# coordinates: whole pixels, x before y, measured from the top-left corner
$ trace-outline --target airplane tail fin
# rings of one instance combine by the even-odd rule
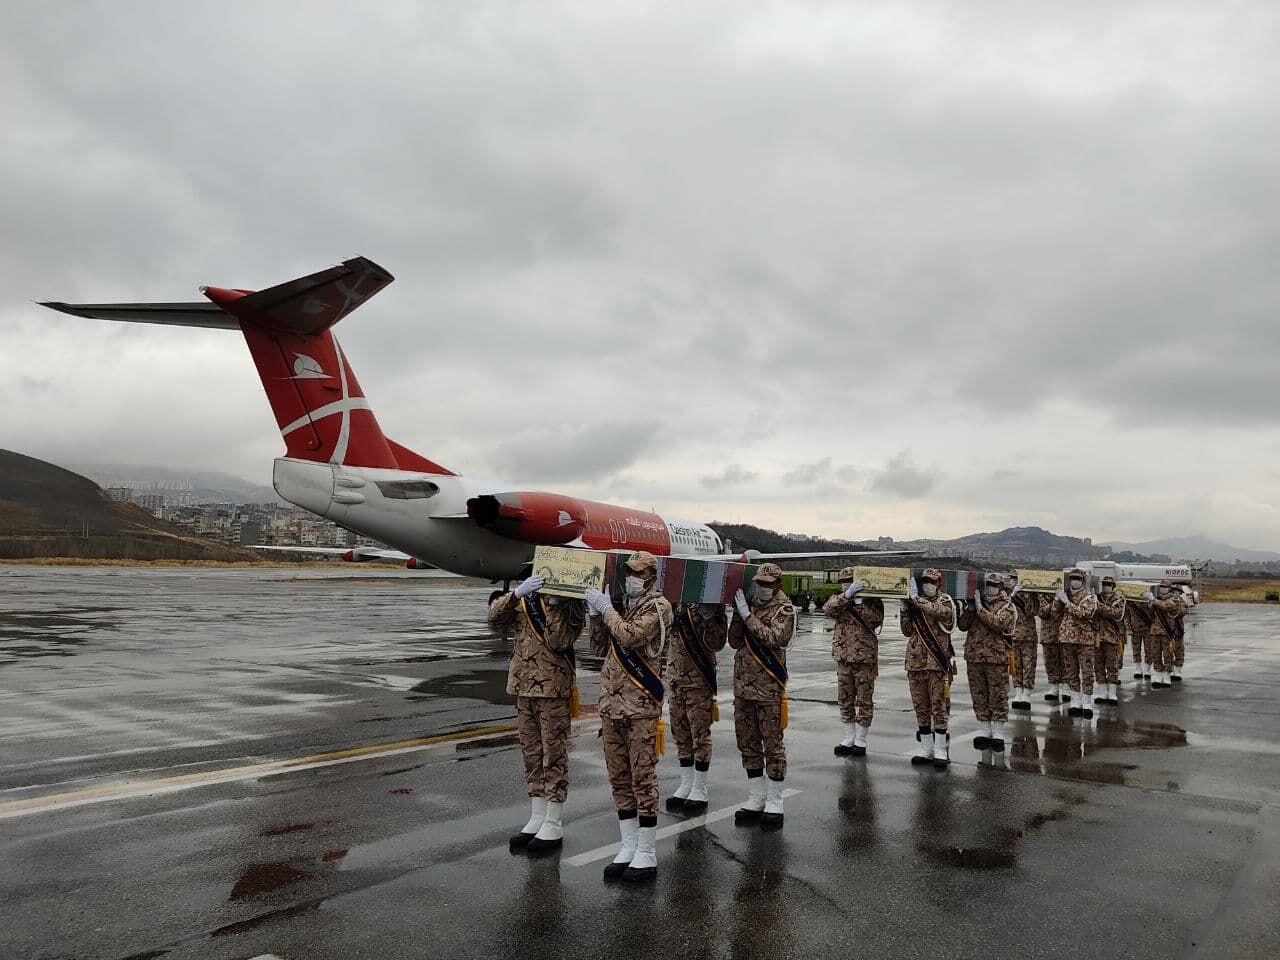
[[[201,287],[209,302],[152,304],[70,304],[50,302],[44,306],[74,315],[133,322],[235,329],[242,331],[284,439],[288,457],[337,464],[449,474],[447,470],[386,437],[330,328],[393,280],[392,274],[366,258],[358,257],[326,270],[259,291]]]

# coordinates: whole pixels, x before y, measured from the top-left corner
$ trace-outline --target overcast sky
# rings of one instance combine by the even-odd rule
[[[264,287],[363,253],[398,280],[336,329],[387,434],[454,469],[686,515],[836,536],[944,537],[1025,524],[1106,542],[1202,532],[1247,547],[1280,549],[1280,425],[1276,417],[1280,274],[1280,6],[1273,2],[786,4],[554,3],[30,3],[0,7],[0,237],[0,446],[58,461],[108,461],[223,470],[265,483],[283,447],[241,338],[225,332],[110,324],[55,315],[30,301],[196,300],[198,284]]]

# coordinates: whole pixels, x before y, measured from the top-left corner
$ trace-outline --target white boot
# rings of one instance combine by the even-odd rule
[[[846,756],[850,754],[854,745],[856,736],[856,725],[850,722],[842,724],[845,734],[844,739],[839,742],[834,750],[835,755],[840,756]]]
[[[1172,667],[1170,678],[1172,682],[1181,682],[1182,679],[1181,668],[1176,665]]]
[[[749,778],[749,795],[747,800],[735,813],[735,823],[753,823],[757,821],[764,810],[766,802],[766,778],[763,775]]]
[[[623,880],[629,882],[651,882],[656,874],[657,861],[656,854],[656,843],[657,825],[648,827],[639,827],[634,857],[621,876]]]
[[[855,725],[855,734],[852,746],[852,751],[853,755],[858,756],[865,755],[867,747],[867,735],[870,729],[866,726],[860,725]]]
[[[766,801],[760,820],[762,828],[774,828],[782,826],[784,817],[783,798],[783,781],[776,781],[768,778]]]
[[[694,769],[693,778],[689,794],[683,805],[683,810],[686,814],[695,815],[705,812],[708,803],[707,784],[708,771]]]
[[[918,746],[911,760],[912,765],[920,765],[932,763],[934,756],[934,736],[931,730],[922,728],[917,733]]]
[[[691,763],[689,766],[680,766],[681,779],[679,785],[671,797],[667,797],[666,808],[669,812],[679,812],[683,807],[684,803],[692,788],[694,767]]]
[[[614,879],[622,876],[625,870],[635,857],[637,846],[639,830],[638,819],[634,816],[627,819],[620,819],[619,824],[621,843],[620,848],[613,861],[604,868],[604,879]]]
[[[993,721],[990,725],[990,735],[991,749],[996,752],[1003,752],[1005,747],[1005,722]]]
[[[526,848],[540,829],[547,814],[548,802],[545,798],[533,797],[531,801],[531,816],[520,832],[509,839],[509,848],[513,851]]]
[[[533,853],[542,853],[561,848],[563,844],[563,803],[553,801],[546,803],[546,816],[535,836],[528,844],[528,852]]]
[[[1093,714],[1093,696],[1092,691],[1086,693],[1082,692],[1081,697],[1081,716],[1086,719],[1092,718]]]
[[[933,762],[936,767],[944,767],[949,764],[948,745],[948,734],[944,732],[933,732]]]

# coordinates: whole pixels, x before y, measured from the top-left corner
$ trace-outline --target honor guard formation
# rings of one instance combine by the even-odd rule
[[[735,813],[735,823],[771,831],[784,825],[787,650],[795,635],[799,612],[782,590],[782,570],[771,562],[757,568],[750,600],[738,589],[732,605],[669,602],[657,589],[658,559],[642,551],[626,560],[624,597],[616,605],[605,592],[587,588],[584,601],[540,594],[544,579],[535,575],[492,602],[487,615],[492,626],[515,631],[506,691],[517,698],[519,737],[531,809],[529,821],[510,840],[511,851],[542,855],[562,848],[571,722],[578,712],[574,644],[587,623],[591,650],[602,659],[598,709],[603,750],[619,827],[618,853],[604,871],[605,879],[644,884],[655,879],[657,868],[658,758],[666,752],[663,706],[666,702],[680,771],[679,786],[665,802],[666,811],[692,817],[706,812],[718,694],[717,659],[726,644],[733,650],[734,735],[746,779],[746,799]],[[972,599],[959,603],[946,592],[943,572],[931,567],[909,580],[898,618],[906,642],[905,669],[917,726],[913,765],[945,769],[950,759],[951,682],[958,672],[952,634],[962,630],[966,676],[979,729],[972,745],[994,755],[1004,753],[1009,711],[1029,711],[1037,683],[1037,647],[1043,647],[1048,702],[1085,722],[1093,718],[1095,705],[1116,705],[1127,638],[1135,680],[1160,690],[1180,681],[1185,651],[1183,624],[1186,608],[1182,593],[1165,580],[1138,600],[1126,600],[1108,575],[1095,595],[1084,570],[1068,570],[1063,587],[1052,594],[1023,591],[1016,573],[987,572]],[[868,587],[848,566],[837,575],[841,589],[821,609],[835,623],[832,646],[842,737],[833,750],[838,757],[866,756],[879,669],[879,636],[885,617],[884,599],[862,595]]]

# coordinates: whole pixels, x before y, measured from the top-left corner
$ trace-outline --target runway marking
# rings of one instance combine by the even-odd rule
[[[517,730],[516,724],[499,724],[428,737],[347,749],[297,758],[265,762],[197,773],[88,788],[0,803],[0,820],[107,802],[173,793],[218,784],[264,778],[281,774],[430,750],[448,744],[481,740],[509,734]]]
[[[659,829],[656,838],[662,839],[705,826],[731,816],[740,807],[736,805],[709,812],[701,816],[684,820]],[[619,845],[615,842],[562,860],[562,862],[575,867],[581,867],[606,858],[611,858],[616,855]],[[795,789],[787,789],[782,792],[785,799],[796,795],[803,791]]]

